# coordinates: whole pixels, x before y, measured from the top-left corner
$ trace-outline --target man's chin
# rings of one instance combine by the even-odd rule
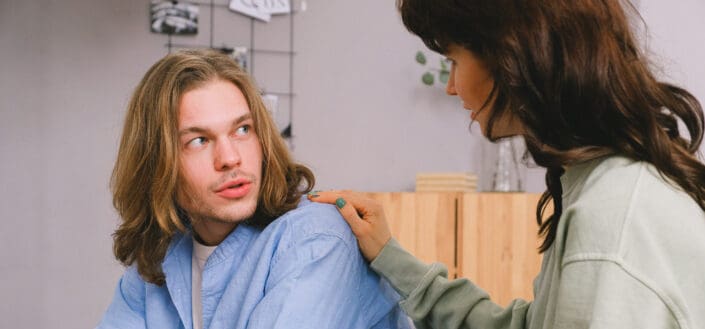
[[[256,207],[248,207],[245,209],[229,209],[221,214],[218,214],[214,220],[225,223],[240,223],[245,221],[249,219],[255,214]]]
[[[240,199],[242,200],[223,202],[223,200],[209,200],[209,202],[201,202],[199,207],[193,207],[196,209],[186,209],[187,213],[194,219],[200,218],[206,221],[223,224],[237,224],[245,221],[251,218],[255,212],[257,204],[256,200],[247,200],[250,198]]]

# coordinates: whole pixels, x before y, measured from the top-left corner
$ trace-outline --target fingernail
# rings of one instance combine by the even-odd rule
[[[343,208],[346,204],[346,201],[342,198],[337,198],[335,202],[337,207],[339,208]]]
[[[310,198],[314,198],[319,197],[319,195],[315,193],[317,193],[317,191],[313,191],[308,193],[307,192],[307,196]]]

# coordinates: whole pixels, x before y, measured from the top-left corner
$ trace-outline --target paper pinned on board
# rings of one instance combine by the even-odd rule
[[[290,0],[231,0],[228,9],[265,22],[269,22],[272,15],[283,14],[287,14],[291,12],[291,7]]]

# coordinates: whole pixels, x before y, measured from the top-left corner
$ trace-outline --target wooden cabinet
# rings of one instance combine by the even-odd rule
[[[411,193],[394,193],[370,193],[369,196],[383,203],[387,220],[392,234],[403,246],[417,257],[426,262],[441,262],[447,265],[449,270],[449,276],[455,276],[458,250],[456,245],[457,233],[457,213],[458,193],[437,193],[431,192]]]
[[[540,194],[512,193],[392,192],[388,193],[368,193],[369,196],[382,202],[393,236],[408,250],[425,262],[442,262],[449,268],[449,277],[466,277],[488,292],[494,302],[504,306],[515,298],[533,299],[532,283],[540,268],[541,256],[538,252],[539,240],[537,233],[538,229],[535,218],[536,207]]]
[[[457,236],[460,254],[457,262],[459,276],[469,278],[489,293],[493,301],[504,306],[515,298],[533,300],[533,280],[540,270],[541,256],[538,252],[539,242],[536,218],[536,207],[541,194],[509,193],[468,193],[460,196],[458,234]]]

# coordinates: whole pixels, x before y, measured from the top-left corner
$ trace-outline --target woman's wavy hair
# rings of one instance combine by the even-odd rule
[[[294,162],[262,100],[260,93],[251,79],[229,56],[213,50],[182,50],[166,56],[152,66],[140,82],[133,94],[128,107],[121,141],[111,181],[114,205],[123,220],[114,234],[114,254],[126,267],[135,263],[140,274],[146,281],[163,286],[165,279],[161,265],[172,238],[176,233],[188,230],[190,226],[189,218],[176,202],[176,193],[179,185],[178,108],[181,97],[187,92],[217,79],[232,82],[242,91],[250,108],[256,134],[263,152],[262,181],[256,211],[248,224],[264,227],[284,213],[296,207],[302,195],[310,191],[315,182],[312,172],[304,166]]]
[[[527,149],[537,164],[547,168],[546,180],[547,188],[539,202],[536,214],[540,235],[545,236],[539,251],[545,252],[554,241],[562,208],[562,190],[559,179],[565,166],[613,154],[621,154],[636,160],[651,162],[664,175],[676,183],[705,210],[705,167],[696,156],[703,137],[703,108],[691,93],[674,85],[657,81],[637,44],[631,28],[630,17],[640,17],[629,1],[611,0],[397,0],[397,5],[406,28],[419,36],[429,48],[442,54],[447,53],[449,45],[458,45],[472,52],[485,63],[493,76],[495,83],[488,99],[490,118],[485,134],[491,137],[493,125],[504,113],[519,119],[524,126]],[[689,132],[689,140],[680,135],[678,125],[679,118]],[[548,216],[543,215],[552,199],[554,212]],[[625,8],[635,15],[628,16]]]

